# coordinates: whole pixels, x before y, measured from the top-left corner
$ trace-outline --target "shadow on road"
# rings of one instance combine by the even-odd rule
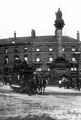
[[[57,119],[54,119],[48,116],[49,115],[44,115],[40,116],[34,115],[32,116],[30,115],[24,118],[18,117],[13,118],[15,117],[11,118],[13,117],[10,117],[5,119],[4,117],[4,120],[56,120]],[[3,119],[0,118],[0,120],[3,120]]]

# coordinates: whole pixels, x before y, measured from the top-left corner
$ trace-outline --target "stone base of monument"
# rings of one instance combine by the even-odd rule
[[[64,59],[63,57],[57,57],[54,62],[52,68],[53,70],[54,68],[54,77],[55,79],[53,80],[58,82],[59,79],[62,79],[63,76],[70,76],[70,72],[71,74],[70,70],[71,66],[69,62]]]
[[[57,57],[55,60],[54,64],[54,68],[64,69],[65,68],[70,68],[70,63],[67,61],[62,57]]]

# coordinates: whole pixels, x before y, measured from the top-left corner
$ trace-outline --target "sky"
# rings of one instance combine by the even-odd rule
[[[37,36],[48,35],[55,35],[55,31],[54,22],[56,18],[55,13],[56,11],[57,13],[58,8],[60,8],[62,12],[63,17],[65,24],[64,28],[63,29],[63,35],[69,36],[75,38],[76,38],[76,34],[78,30],[81,34],[81,17],[80,13],[81,9],[81,0],[0,0],[0,39],[5,38],[9,38],[14,36],[14,31],[16,31],[17,37],[31,36],[31,30],[34,28]]]

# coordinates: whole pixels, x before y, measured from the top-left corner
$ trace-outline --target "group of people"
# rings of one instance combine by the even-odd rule
[[[59,87],[62,88],[60,87],[69,88],[67,89],[71,88],[75,88],[75,84],[71,78],[69,77],[67,77],[63,76],[62,79],[59,79]]]
[[[62,87],[69,89],[71,88],[78,89],[80,91],[81,84],[79,83],[81,82],[77,82],[76,84],[76,80],[72,81],[74,80],[70,77],[64,76],[60,79],[59,80],[59,85],[60,89]]]

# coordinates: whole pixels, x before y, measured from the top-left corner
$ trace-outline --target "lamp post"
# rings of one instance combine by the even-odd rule
[[[76,61],[76,65],[77,63],[76,67],[77,69],[76,74],[76,86],[79,91],[80,91],[79,80],[79,64],[80,52],[78,50],[78,48],[74,54]]]

